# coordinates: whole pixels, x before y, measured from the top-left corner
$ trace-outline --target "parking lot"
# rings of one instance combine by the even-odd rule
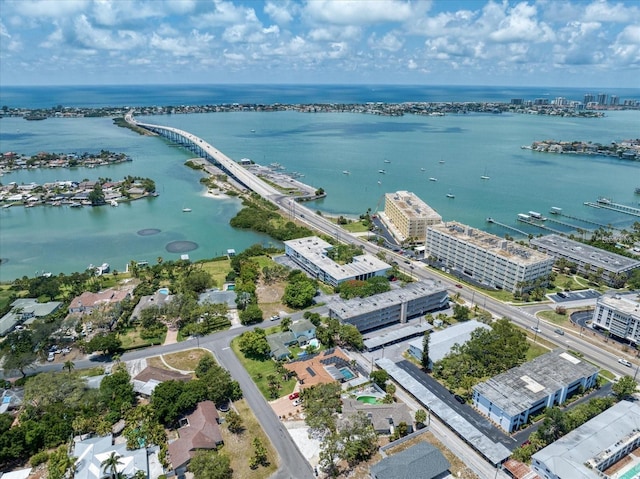
[[[556,293],[548,295],[551,300],[557,303],[562,303],[574,301],[580,301],[596,299],[601,295],[599,292],[591,289],[586,290],[578,291],[569,291]]]

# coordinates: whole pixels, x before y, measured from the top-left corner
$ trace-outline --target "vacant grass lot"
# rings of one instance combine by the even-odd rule
[[[207,356],[211,357],[211,353],[208,350],[195,348],[187,350],[163,355],[164,363],[159,356],[150,358],[147,361],[148,365],[166,369],[165,363],[171,367],[183,371],[194,371],[202,357]]]
[[[559,314],[552,310],[545,311],[541,311],[536,314],[546,320],[558,325],[567,325],[570,321],[569,317],[570,313],[569,311],[564,315]]]
[[[226,276],[231,270],[230,262],[229,258],[224,260],[202,262],[202,269],[206,271],[211,274],[215,282],[216,287],[221,287],[225,282]]]
[[[163,343],[166,335],[166,331],[162,336],[149,339],[144,339],[140,337],[140,332],[138,328],[128,330],[125,334],[120,334],[119,337],[122,343],[122,349],[127,350],[134,349],[147,346],[158,345]]]
[[[260,361],[248,358],[240,351],[238,344],[238,337],[231,342],[231,347],[243,366],[249,374],[256,385],[266,399],[273,400],[269,393],[267,377],[272,374],[279,375],[276,371],[276,362],[270,359]],[[296,379],[292,378],[285,382],[280,378],[281,387],[279,391],[281,396],[291,393],[295,387]]]
[[[278,464],[278,457],[276,452],[268,438],[251,410],[244,399],[234,402],[233,406],[241,417],[243,422],[244,429],[240,434],[236,434],[229,432],[224,423],[220,427],[224,442],[224,446],[219,451],[230,458],[230,465],[233,470],[233,477],[248,479],[261,479],[269,477],[277,470]],[[269,465],[265,467],[260,466],[253,471],[249,466],[249,462],[253,454],[254,449],[252,442],[255,437],[258,437],[267,450],[267,454]]]

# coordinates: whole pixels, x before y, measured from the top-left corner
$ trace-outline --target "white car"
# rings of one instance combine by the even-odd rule
[[[531,326],[531,328],[534,332],[539,333],[543,332],[541,330],[541,329],[535,326]]]
[[[292,406],[296,407],[300,405],[301,404],[301,400],[298,398],[299,399],[295,399],[292,403]]]
[[[619,358],[618,361],[618,363],[622,364],[628,367],[632,367],[632,364],[627,360],[623,358]]]

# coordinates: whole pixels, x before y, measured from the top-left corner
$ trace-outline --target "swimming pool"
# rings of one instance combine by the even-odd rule
[[[351,370],[347,367],[344,367],[340,369],[339,370],[344,378],[344,379],[348,381],[354,378],[355,376]]]
[[[629,470],[620,476],[619,475],[619,479],[635,479],[639,477],[640,477],[640,464],[637,464],[634,466]]]
[[[357,401],[368,404],[380,404],[380,399],[374,396],[359,396],[358,398],[357,396]]]
[[[160,288],[157,292],[163,295],[169,295],[170,293],[169,289],[167,288]]]

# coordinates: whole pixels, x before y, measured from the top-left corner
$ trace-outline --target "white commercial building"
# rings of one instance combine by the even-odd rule
[[[348,280],[365,280],[377,276],[385,276],[392,267],[375,256],[367,253],[353,257],[352,263],[340,264],[331,259],[327,254],[334,246],[317,236],[308,237],[285,241],[285,254],[303,270],[313,277],[334,287]]]
[[[541,412],[546,408],[565,403],[567,398],[581,389],[587,389],[594,386],[600,369],[561,349],[556,349],[520,366],[511,369],[473,387],[473,405],[509,434],[527,423],[530,416]]]
[[[554,234],[529,240],[530,244],[552,256],[556,259],[563,258],[576,264],[578,272],[582,274],[590,272],[599,273],[602,279],[608,286],[621,287],[630,273],[640,267],[640,261],[617,254]]]
[[[636,454],[630,454],[640,446],[640,405],[627,401],[621,401],[536,453],[532,457],[532,467],[541,479],[599,479],[616,477],[621,478],[637,478],[640,470]],[[629,458],[628,464],[616,469],[615,473],[611,475],[604,472],[624,458]]]
[[[514,292],[532,289],[536,280],[546,278],[551,274],[554,259],[546,254],[457,222],[450,222],[437,225],[428,226],[425,247],[425,256],[436,260],[446,267],[469,277],[474,281],[487,286]]]
[[[593,327],[603,329],[620,338],[625,339],[637,344],[640,343],[640,302],[638,293],[628,293],[626,294],[617,293],[610,295],[603,295],[597,299],[592,325]]]
[[[426,234],[426,228],[431,225],[442,223],[442,218],[437,212],[418,197],[414,193],[406,191],[397,191],[396,193],[385,193],[385,208],[384,213],[387,225],[396,238],[400,242],[409,241],[412,243],[424,243]]]

